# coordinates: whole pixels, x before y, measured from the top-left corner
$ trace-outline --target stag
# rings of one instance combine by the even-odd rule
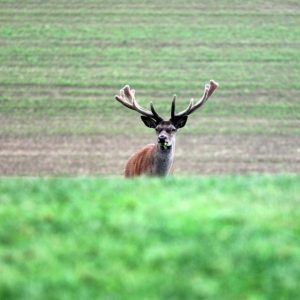
[[[115,96],[116,100],[126,107],[139,113],[143,122],[147,127],[155,129],[157,137],[157,144],[149,144],[140,149],[129,158],[125,168],[125,177],[131,177],[143,175],[156,176],[166,176],[172,172],[173,166],[175,147],[175,136],[178,129],[183,128],[186,124],[188,116],[203,106],[219,85],[214,81],[212,79],[209,84],[206,84],[202,98],[195,103],[192,98],[186,109],[178,113],[175,112],[176,100],[176,95],[174,95],[171,106],[171,118],[168,120],[164,120],[155,110],[152,101],[150,104],[150,110],[145,109],[139,104],[135,98],[135,90],[130,88],[128,84],[120,90],[120,94]]]

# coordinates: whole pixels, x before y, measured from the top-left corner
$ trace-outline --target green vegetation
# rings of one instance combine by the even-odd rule
[[[0,20],[0,120],[7,125],[0,128],[0,134],[7,136],[56,135],[88,135],[103,134],[103,126],[94,124],[97,118],[116,134],[124,134],[118,123],[119,119],[126,119],[133,135],[144,134],[146,130],[136,125],[137,119],[117,104],[112,98],[124,84],[128,83],[136,89],[139,100],[145,105],[151,100],[166,115],[169,111],[169,104],[174,93],[178,95],[178,108],[186,105],[190,97],[200,97],[205,82],[213,78],[221,84],[215,96],[207,103],[201,116],[192,118],[198,121],[205,117],[212,122],[201,125],[201,134],[227,134],[298,135],[300,111],[298,99],[300,94],[299,17],[299,1],[272,1],[272,5],[259,0],[249,3],[227,0],[222,3],[172,0],[166,4],[160,1],[85,1],[73,3],[65,0],[61,1],[54,0],[36,3],[32,1],[0,1]],[[243,128],[223,122],[221,130],[217,117],[245,121]],[[189,133],[197,135],[199,122],[189,123]],[[29,128],[20,115],[30,116]],[[49,126],[39,126],[45,117]]]
[[[285,175],[269,176],[265,175],[239,177],[233,176],[181,178],[124,180],[116,178],[36,179],[1,179],[0,184],[0,299],[226,299],[298,299],[300,295],[300,244],[299,240],[300,226],[299,196],[300,192],[300,176]]]

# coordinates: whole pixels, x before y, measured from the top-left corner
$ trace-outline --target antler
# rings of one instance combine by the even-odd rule
[[[175,108],[176,96],[173,97],[172,105],[171,110],[171,119],[173,119],[177,117],[186,116],[190,115],[192,113],[196,110],[203,106],[204,104],[213,93],[218,86],[218,83],[213,80],[210,80],[210,83],[205,85],[204,93],[201,99],[195,104],[194,103],[194,99],[192,98],[187,108],[184,110],[176,114],[175,112]]]
[[[161,120],[162,122],[163,118],[159,116],[157,112],[155,110],[152,102],[150,103],[150,107],[151,111],[145,109],[141,107],[138,103],[135,98],[135,91],[134,89],[130,89],[129,85],[125,85],[120,91],[120,95],[115,95],[115,99],[128,108],[136,111],[145,116],[150,117],[160,122]]]

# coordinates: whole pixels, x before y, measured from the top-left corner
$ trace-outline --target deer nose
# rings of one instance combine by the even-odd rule
[[[165,142],[167,138],[165,135],[160,135],[158,138],[159,142]]]

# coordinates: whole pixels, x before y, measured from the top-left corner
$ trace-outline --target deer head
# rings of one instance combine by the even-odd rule
[[[141,107],[135,98],[135,90],[130,88],[128,85],[124,86],[120,91],[120,94],[115,96],[115,99],[128,108],[136,111],[142,115],[141,118],[143,122],[147,127],[155,129],[157,136],[157,142],[162,150],[166,150],[170,149],[175,142],[175,135],[178,129],[185,126],[189,115],[198,109],[202,107],[218,86],[218,85],[215,81],[211,80],[209,84],[205,85],[204,93],[201,99],[195,103],[193,99],[191,99],[189,104],[186,109],[178,113],[175,112],[176,104],[176,95],[174,95],[173,100],[171,106],[171,116],[169,120],[164,120],[155,110],[152,102],[150,102],[150,110],[145,109]]]

